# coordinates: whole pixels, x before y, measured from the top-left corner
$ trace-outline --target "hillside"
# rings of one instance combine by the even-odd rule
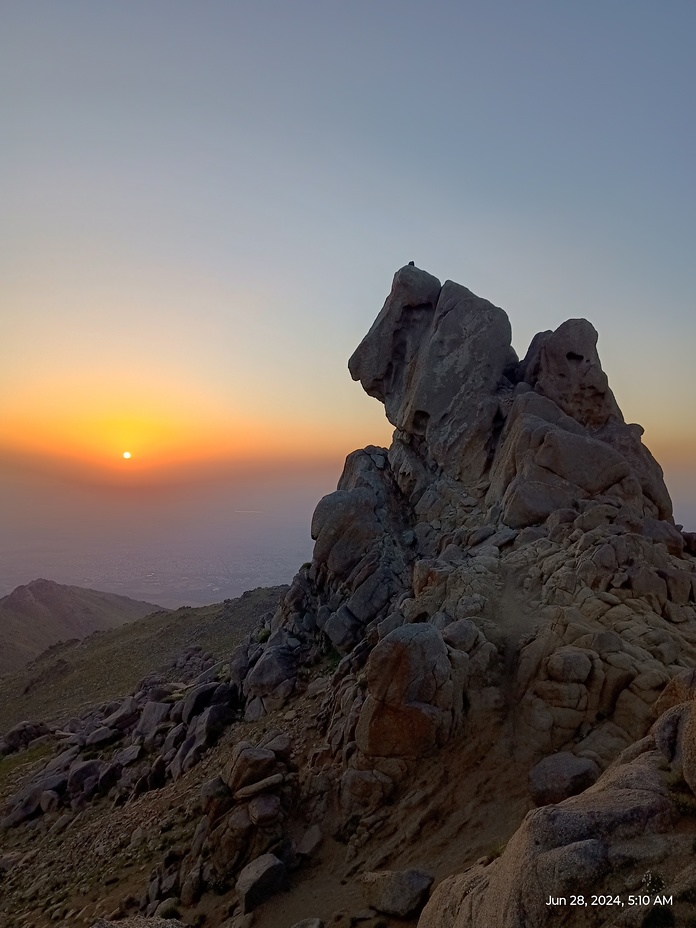
[[[114,628],[142,617],[162,607],[148,602],[137,601],[124,596],[73,586],[64,585],[45,579],[38,579],[27,584],[19,586],[6,596],[0,598],[0,675],[15,670],[57,642],[83,638],[98,630]]]
[[[53,646],[18,671],[0,678],[0,733],[25,718],[38,719],[48,722],[63,722],[87,706],[114,699],[131,691],[142,678],[151,672],[161,672],[164,678],[176,678],[176,659],[191,646],[220,660],[256,625],[264,614],[275,609],[285,587],[253,590],[236,599],[205,607],[185,607],[171,611],[159,611],[116,628],[97,632],[82,640]]]

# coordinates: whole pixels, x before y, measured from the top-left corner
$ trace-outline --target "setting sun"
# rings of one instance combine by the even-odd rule
[[[129,459],[131,458],[131,454],[129,451],[125,451],[124,453],[123,451],[123,458],[125,459]]]

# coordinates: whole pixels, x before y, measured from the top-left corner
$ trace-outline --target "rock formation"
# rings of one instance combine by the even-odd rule
[[[336,492],[319,502],[311,529],[316,542],[312,564],[300,572],[273,622],[273,639],[292,648],[299,666],[332,646],[342,655],[326,705],[328,751],[337,761],[343,809],[371,814],[398,791],[416,761],[461,738],[476,742],[493,723],[513,762],[530,771],[530,797],[542,807],[522,828],[488,880],[473,875],[438,890],[422,925],[522,926],[527,905],[511,887],[532,865],[528,845],[548,848],[555,867],[571,873],[587,858],[587,880],[606,872],[607,847],[588,824],[566,829],[543,806],[558,801],[596,821],[596,803],[612,810],[602,828],[625,835],[667,826],[669,805],[646,760],[631,760],[625,771],[596,778],[631,744],[647,736],[664,686],[696,664],[696,579],[693,540],[675,525],[662,471],[642,441],[642,427],[625,421],[597,355],[597,332],[587,320],[571,320],[535,337],[521,362],[511,347],[511,329],[505,312],[460,286],[407,265],[397,273],[382,312],[348,363],[352,377],[383,404],[395,431],[389,450],[369,447],[349,455]],[[259,712],[267,710],[267,697],[247,676],[246,691]],[[623,780],[635,782],[634,767],[645,779],[644,794],[633,796]],[[458,892],[470,900],[461,909],[451,902]],[[574,832],[567,862],[558,855]]]
[[[511,327],[504,311],[460,286],[408,265],[397,272],[384,308],[348,363],[352,377],[383,404],[395,431],[390,449],[370,447],[349,454],[336,491],[318,502],[312,522],[313,560],[299,571],[275,614],[228,657],[183,686],[142,685],[136,695],[85,717],[55,758],[7,805],[4,825],[13,829],[105,795],[119,803],[187,782],[208,751],[222,757],[217,776],[204,782],[187,846],[162,858],[138,904],[151,916],[179,904],[192,912],[205,892],[235,892],[229,926],[276,925],[262,915],[269,896],[292,884],[294,872],[321,857],[324,839],[345,845],[343,882],[361,873],[373,913],[416,919],[437,869],[437,884],[419,920],[419,928],[526,928],[551,924],[561,914],[570,926],[673,924],[660,908],[655,883],[640,883],[655,861],[665,861],[663,885],[671,880],[680,904],[696,897],[696,867],[678,862],[694,838],[688,818],[696,805],[696,538],[675,525],[661,469],[641,440],[642,427],[625,422],[597,355],[597,332],[587,320],[571,320],[535,337],[521,362],[511,347]],[[619,893],[642,887],[651,898],[617,914],[549,907],[547,897]],[[489,831],[505,846],[498,855],[476,834],[489,808]],[[20,750],[41,728],[6,734],[6,751]]]
[[[440,281],[408,265],[397,272],[384,309],[348,363],[352,376],[381,401],[396,430],[389,450],[370,447],[349,456],[337,490],[318,504],[311,529],[316,542],[312,564],[298,575],[274,622],[273,643],[294,653],[300,663],[329,642],[345,657],[344,676],[364,670],[341,741],[355,744],[359,756],[418,757],[477,723],[479,704],[509,712],[520,744],[533,756],[574,743],[575,753],[606,763],[622,745],[645,732],[652,703],[668,679],[694,659],[694,565],[674,520],[661,469],[641,440],[642,428],[625,422],[597,356],[597,333],[587,320],[572,320],[536,336],[522,362],[514,355],[506,313],[457,284]],[[257,713],[290,690],[291,673],[273,678],[274,691],[257,683],[253,669],[243,685]]]

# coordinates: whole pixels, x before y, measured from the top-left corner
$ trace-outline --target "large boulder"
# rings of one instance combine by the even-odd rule
[[[404,435],[421,442],[432,460],[455,478],[476,482],[488,464],[489,441],[498,409],[496,392],[506,369],[516,361],[511,345],[510,323],[504,311],[458,284],[448,280],[441,288],[438,280],[420,269],[406,265],[395,274],[390,295],[375,322],[349,361],[349,369],[353,378],[361,382],[366,392],[384,403],[388,419]]]
[[[4,753],[8,754],[26,747],[38,738],[43,737],[50,732],[48,726],[41,722],[22,721],[7,731],[3,737],[4,748],[0,756]]]
[[[240,789],[263,780],[277,772],[278,761],[274,752],[268,748],[255,747],[249,743],[242,741],[236,745],[230,762],[223,772],[222,778],[233,793]]]
[[[245,691],[250,698],[278,697],[282,700],[293,692],[296,668],[296,658],[291,648],[283,645],[278,645],[267,648],[247,676],[245,683]]]
[[[285,866],[281,860],[269,853],[262,855],[242,869],[236,882],[236,890],[243,913],[252,911],[272,895],[286,887],[287,881],[287,872]]]
[[[578,757],[569,752],[559,752],[542,760],[530,771],[529,780],[530,792],[534,801],[537,806],[558,803],[581,792],[595,782],[599,775],[600,771],[596,763],[589,758]]]
[[[356,732],[357,745],[365,754],[378,756],[415,757],[423,755],[444,744],[461,723],[465,682],[466,655],[447,648],[439,631],[432,624],[418,623],[397,628],[380,641],[370,655],[366,670],[368,695],[360,714]]]
[[[142,736],[146,744],[153,742],[159,730],[160,726],[169,719],[172,709],[172,704],[153,701],[147,701],[144,706],[139,720],[135,730],[136,735]]]
[[[424,870],[410,869],[402,871],[381,871],[365,873],[362,878],[365,885],[369,905],[377,911],[384,914],[404,918],[411,916],[420,911],[425,903],[434,879],[432,874]]]

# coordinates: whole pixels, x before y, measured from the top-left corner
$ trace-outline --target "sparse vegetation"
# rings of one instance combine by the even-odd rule
[[[503,853],[507,845],[507,842],[501,842],[492,846],[488,852],[488,856],[493,860],[499,858]]]
[[[43,759],[52,753],[53,745],[48,743],[43,743],[35,746],[31,746],[26,750],[6,756],[0,760],[0,797],[2,793],[3,787],[17,775],[26,773],[30,766]]]
[[[642,881],[642,886],[646,892],[652,895],[659,893],[665,888],[666,883],[662,875],[657,871],[649,871],[644,874]]]
[[[161,670],[165,677],[176,679],[176,668],[165,669],[165,665],[181,650],[194,643],[221,659],[231,652],[243,637],[255,628],[263,614],[274,609],[285,587],[255,589],[230,603],[193,608],[185,607],[169,612],[159,612],[115,629],[99,632],[85,639],[51,649],[34,660],[27,668],[0,678],[0,733],[25,718],[54,722],[64,722],[88,706],[112,700],[130,692],[147,673]]]

